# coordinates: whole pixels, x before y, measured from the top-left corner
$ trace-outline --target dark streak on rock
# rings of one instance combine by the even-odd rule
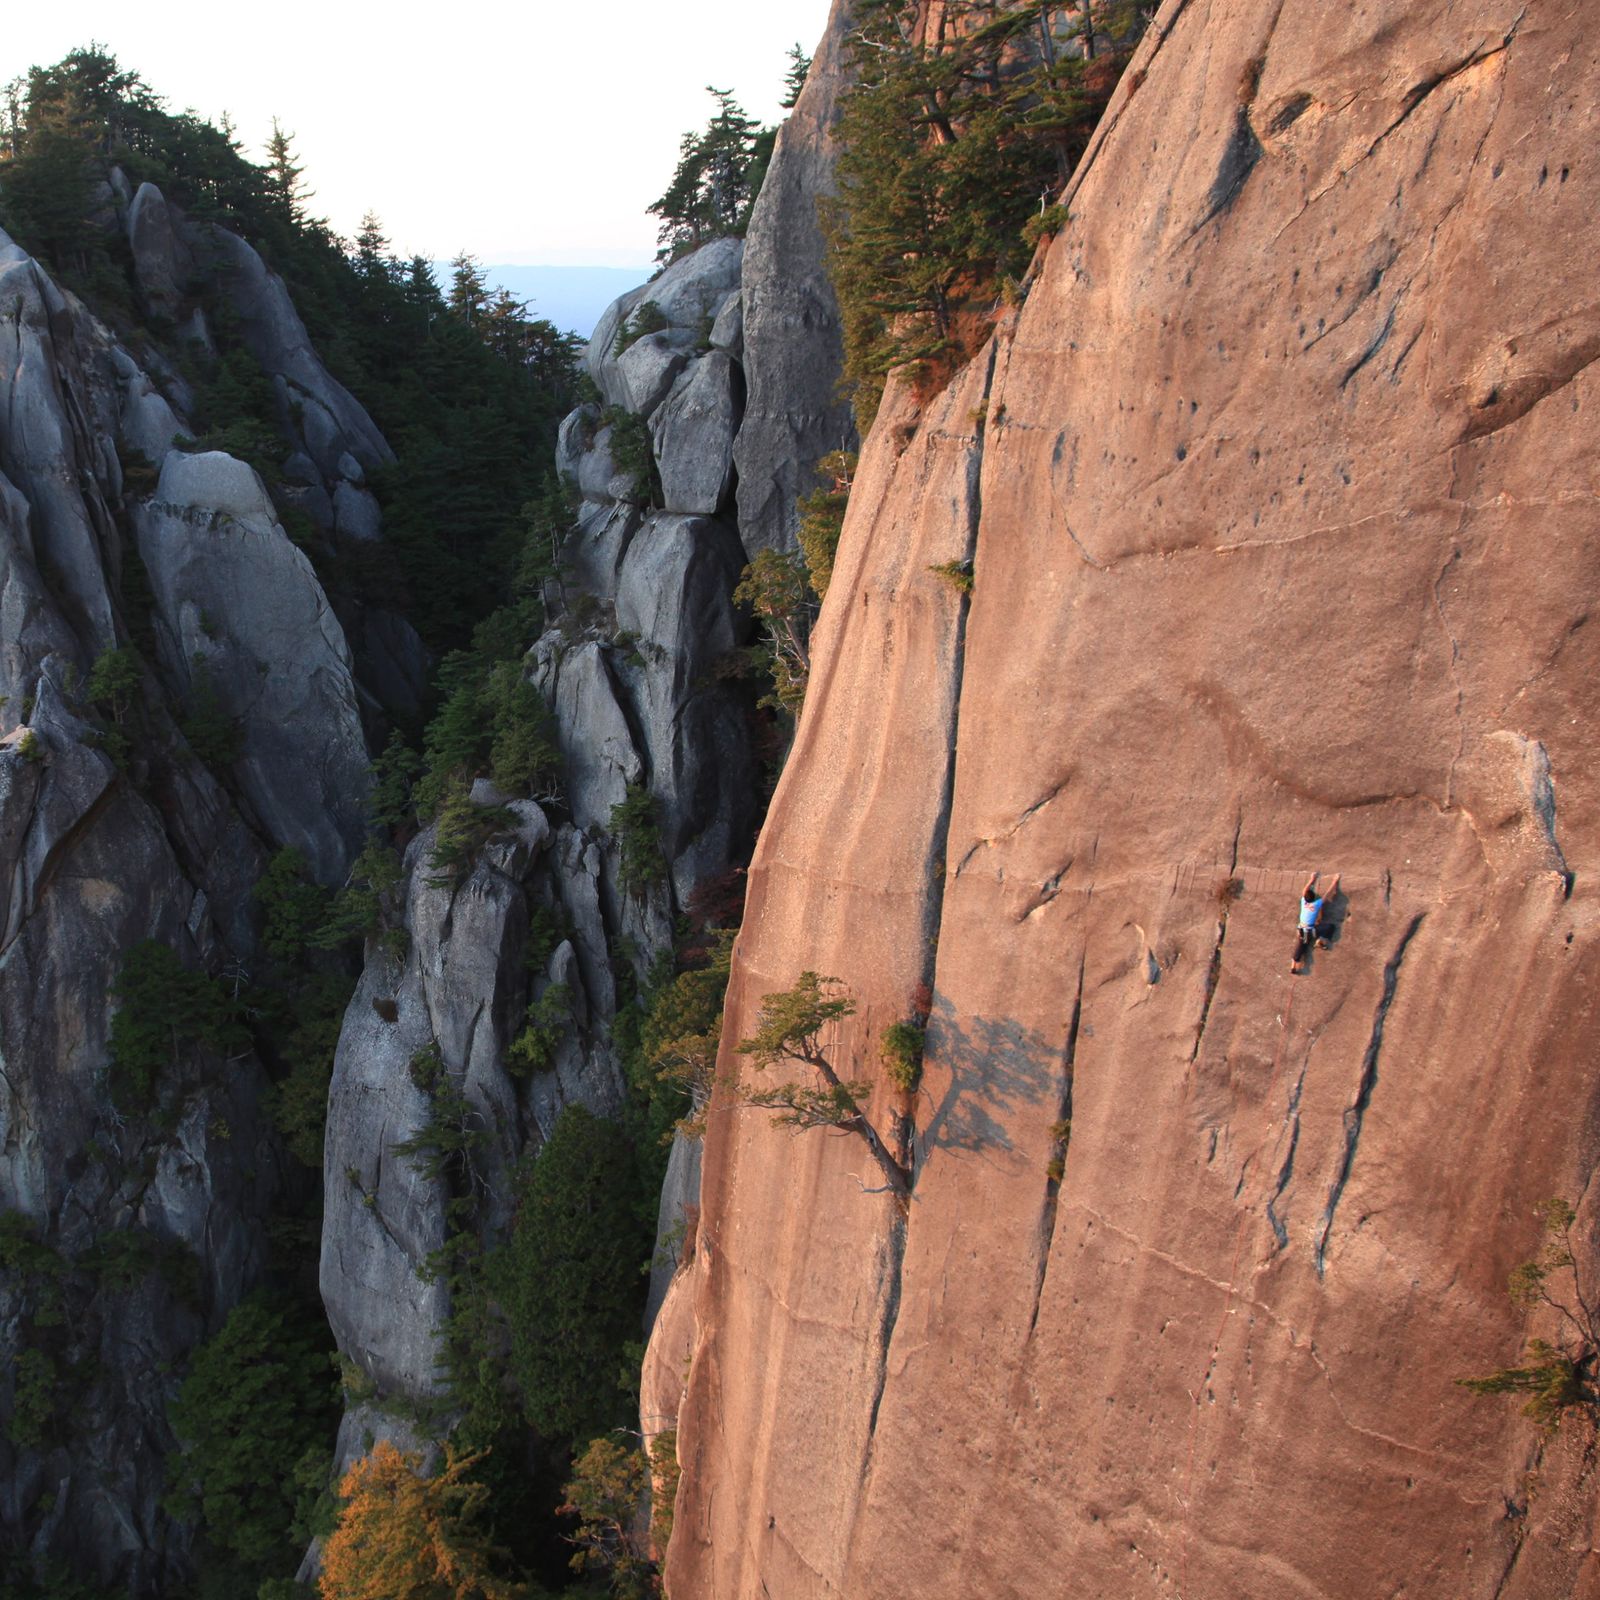
[[[1264,152],[1252,126],[1245,108],[1241,107],[1236,114],[1235,123],[1207,198],[1207,210],[1187,236],[1191,238],[1234,203]]]
[[[1289,1146],[1277,1176],[1272,1194],[1266,1203],[1266,1215],[1274,1233],[1278,1250],[1288,1248],[1288,1231],[1277,1213],[1276,1206],[1292,1177],[1300,1129],[1299,1109],[1305,1074],[1304,1066],[1291,1093],[1286,1113],[1290,1126]]]
[[[1351,1170],[1364,1119],[1376,1083],[1377,1065],[1386,1019],[1396,991],[1398,971],[1409,945],[1427,914],[1419,911],[1411,920],[1384,970],[1381,991],[1353,1102],[1343,1115],[1344,1150],[1338,1171],[1330,1188],[1314,1250],[1315,1267],[1319,1280],[1324,1276],[1326,1248],[1335,1212]]]
[[[1382,324],[1373,339],[1352,366],[1348,368],[1341,380],[1340,389],[1345,388],[1364,366],[1368,364],[1387,342],[1392,331],[1398,306],[1397,300],[1390,308]]]
[[[1031,1339],[1038,1317],[1049,1263],[1068,1141],[1058,1140],[1058,1158],[1062,1163],[1062,1178],[1047,1175],[1046,1192],[1038,1226],[1037,1267],[1032,1304],[1026,1337]],[[1086,951],[1081,958],[1074,1004],[1063,1054],[1063,1079],[1057,1121],[1070,1125],[1076,1052],[1081,1020],[1086,962]]]

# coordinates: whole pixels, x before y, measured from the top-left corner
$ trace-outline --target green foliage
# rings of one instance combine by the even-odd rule
[[[439,679],[445,697],[424,738],[426,772],[416,791],[418,813],[425,819],[439,813],[444,830],[443,807],[450,803],[453,828],[459,831],[466,821],[465,798],[472,778],[485,772],[502,791],[525,794],[546,792],[558,786],[562,763],[552,715],[538,692],[523,676],[520,647],[495,638],[497,612],[477,635],[485,648],[451,654],[441,665]],[[513,659],[496,659],[495,648],[515,650]]]
[[[197,656],[193,664],[188,707],[179,724],[180,729],[196,757],[214,772],[224,771],[239,759],[242,753],[242,734],[239,724],[227,711],[222,702],[209,669],[203,659]]]
[[[278,405],[272,381],[250,352],[241,345],[224,351],[208,379],[198,389],[194,413],[199,435],[189,447],[198,451],[223,451],[250,464],[268,484],[278,481],[278,464],[288,450],[278,417]]]
[[[912,1021],[897,1021],[884,1030],[880,1044],[882,1059],[891,1082],[903,1092],[914,1092],[920,1084],[926,1038],[924,1028]]]
[[[369,816],[374,826],[393,830],[400,828],[410,821],[413,814],[412,789],[422,769],[422,759],[396,729],[372,767],[373,787],[369,802]]]
[[[55,1410],[55,1399],[58,1379],[53,1362],[45,1352],[36,1348],[25,1348],[15,1358],[12,1370],[12,1409],[6,1424],[6,1434],[12,1444],[21,1449],[36,1448],[45,1443]]]
[[[775,1122],[798,1130],[819,1127],[839,1129],[856,1134],[863,1140],[891,1190],[903,1203],[910,1190],[909,1124],[896,1114],[892,1127],[896,1148],[892,1152],[865,1112],[871,1086],[864,1081],[842,1079],[822,1042],[824,1032],[855,1013],[855,1003],[837,980],[806,970],[790,990],[764,996],[758,1029],[737,1046],[759,1071],[792,1062],[805,1065],[812,1077],[761,1088],[746,1084],[737,1085],[737,1095],[746,1104],[773,1112]]]
[[[552,1065],[556,1050],[572,1025],[572,991],[566,983],[552,983],[529,1005],[523,1029],[507,1050],[507,1065],[514,1073],[544,1072]]]
[[[764,548],[751,560],[732,596],[737,604],[749,607],[761,626],[761,642],[755,649],[758,664],[771,679],[774,688],[759,702],[791,718],[797,717],[809,678],[809,634],[816,603],[800,555]]]
[[[796,42],[787,53],[790,65],[786,74],[784,94],[780,102],[783,109],[788,110],[795,106],[802,91],[812,63],[812,57],[805,52],[800,43]]]
[[[496,830],[515,820],[503,807],[480,807],[472,802],[466,780],[457,778],[447,790],[437,813],[434,845],[430,854],[428,883],[435,888],[453,888],[478,850]]]
[[[1053,236],[1066,226],[1070,219],[1067,207],[1061,203],[1043,207],[1036,213],[1028,218],[1022,229],[1023,244],[1035,248],[1041,239]]]
[[[352,865],[346,883],[334,895],[324,918],[308,941],[312,949],[336,949],[350,939],[372,939],[387,930],[405,938],[398,908],[391,905],[392,892],[403,882],[404,870],[400,856],[391,848],[371,838]]]
[[[1556,1427],[1565,1413],[1590,1402],[1590,1394],[1579,1369],[1572,1357],[1542,1339],[1535,1338],[1528,1341],[1522,1365],[1499,1369],[1486,1376],[1456,1380],[1459,1385],[1479,1394],[1517,1394],[1526,1396],[1522,1413],[1548,1431]]]
[[[110,1025],[112,1099],[128,1112],[144,1109],[152,1102],[163,1074],[186,1066],[200,1046],[225,1053],[240,1049],[247,1043],[232,1002],[221,986],[202,972],[187,970],[171,947],[157,941],[143,941],[129,951],[111,993],[120,1002]]]
[[[92,666],[85,689],[88,700],[108,723],[100,731],[99,743],[119,768],[125,767],[130,752],[131,732],[143,694],[143,673],[139,653],[131,646],[103,651]]]
[[[631,498],[641,504],[652,503],[655,467],[651,438],[647,421],[642,415],[634,413],[619,405],[607,406],[602,415],[602,424],[611,430],[608,446],[612,462],[618,473],[629,477]]]
[[[962,595],[970,595],[974,588],[974,576],[971,560],[957,559],[938,564],[932,565],[928,569]]]
[[[41,764],[44,760],[44,748],[32,728],[25,728],[16,744],[17,753],[25,760],[32,764]]]
[[[611,1438],[593,1438],[572,1465],[573,1478],[564,1486],[565,1501],[558,1514],[578,1519],[576,1529],[569,1537],[576,1548],[570,1563],[574,1572],[599,1574],[607,1580],[608,1592],[619,1600],[644,1600],[657,1591],[651,1580],[655,1569],[635,1529],[650,1480],[650,1465],[643,1450],[626,1448]]]
[[[821,1036],[825,1030],[855,1013],[855,1004],[838,979],[820,977],[815,971],[806,970],[790,990],[767,995],[762,1001],[759,1027],[753,1035],[739,1042],[739,1053],[749,1056],[757,1068],[772,1068],[788,1057],[809,1062],[822,1057]]]
[[[567,1105],[538,1156],[523,1169],[515,1227],[497,1268],[497,1290],[510,1324],[511,1367],[528,1421],[548,1441],[577,1445],[625,1418],[628,1398],[616,1378],[625,1345],[636,1336],[642,1300],[639,1263],[648,1252],[648,1231],[637,1216],[633,1155],[623,1131],[577,1105]]]
[[[319,1172],[322,1166],[324,1125],[335,1053],[352,987],[351,979],[337,968],[303,971],[288,987],[262,999],[267,1008],[261,1020],[282,1075],[273,1085],[269,1104],[271,1116],[290,1153],[305,1166]]]
[[[1592,1288],[1586,1288],[1572,1246],[1572,1232],[1577,1220],[1573,1206],[1563,1198],[1552,1198],[1535,1208],[1544,1230],[1539,1254],[1512,1270],[1507,1289],[1514,1304],[1526,1312],[1540,1310],[1555,1314],[1553,1339],[1529,1337],[1521,1365],[1499,1369],[1484,1376],[1457,1378],[1457,1384],[1479,1394],[1525,1394],[1523,1413],[1546,1431],[1553,1430],[1568,1413],[1600,1415],[1600,1398],[1593,1383],[1593,1367],[1600,1344],[1600,1321],[1596,1315]]]
[[[489,722],[489,774],[495,786],[509,793],[535,794],[556,785],[561,771],[561,758],[552,713],[533,685],[523,675],[520,663],[501,662],[490,670],[482,695]]]
[[[800,499],[797,507],[799,515],[798,543],[806,565],[808,582],[819,601],[824,597],[829,584],[858,458],[856,452],[840,451],[830,453],[817,462],[815,469],[821,481],[818,488]]]
[[[613,805],[610,815],[610,829],[617,844],[620,882],[635,894],[642,895],[653,885],[666,879],[667,864],[662,845],[657,803],[644,784],[628,784],[624,800]]]
[[[197,1311],[202,1305],[201,1269],[194,1252],[177,1240],[156,1235],[143,1228],[131,1227],[104,1234],[79,1258],[78,1265],[93,1275],[100,1287],[113,1292],[127,1292],[155,1274],[177,1302]]]
[[[717,109],[704,131],[682,136],[679,162],[667,191],[646,209],[660,219],[658,260],[669,261],[714,238],[743,233],[763,179],[774,130],[763,130],[757,119],[746,116],[731,92],[708,86],[706,91],[717,101]]]
[[[733,933],[729,929],[711,939],[704,964],[685,970],[652,987],[645,996],[639,1033],[639,1068],[629,1067],[636,1088],[643,1088],[655,1113],[649,1120],[655,1139],[669,1141],[678,1130],[696,1138],[704,1132],[704,1118],[714,1079],[726,991],[731,968]]]
[[[337,1415],[326,1331],[317,1316],[259,1294],[237,1305],[217,1334],[200,1347],[168,1414],[183,1453],[172,1460],[168,1510],[182,1521],[198,1520],[210,1548],[225,1555],[243,1580],[259,1580],[296,1559],[295,1529],[304,1523],[318,1489],[304,1467],[306,1457],[328,1462]]]
[[[664,1429],[648,1442],[647,1452],[651,1469],[652,1483],[650,1533],[651,1547],[663,1559],[669,1543],[674,1523],[675,1499],[681,1476],[681,1467],[677,1451],[677,1430]]]
[[[612,350],[613,355],[619,356],[640,339],[649,334],[664,330],[669,326],[669,320],[658,303],[652,299],[647,299],[619,323]]]
[[[981,343],[1000,284],[1026,267],[1025,223],[1044,195],[1061,188],[1085,145],[1144,16],[1133,0],[1106,0],[1065,15],[1072,38],[1062,33],[1061,8],[1031,0],[958,0],[945,8],[938,32],[922,29],[915,0],[863,0],[853,38],[858,81],[843,97],[839,126],[838,195],[822,207],[829,269],[840,305],[845,345],[844,385],[853,394],[862,433],[871,425],[886,372],[908,362],[923,376],[950,369]],[[1092,62],[1097,42],[1110,37],[1116,49]]]
[[[330,916],[330,892],[310,878],[309,866],[302,852],[292,846],[277,850],[251,892],[262,913],[261,945],[268,955],[281,962],[292,963],[304,957]]]

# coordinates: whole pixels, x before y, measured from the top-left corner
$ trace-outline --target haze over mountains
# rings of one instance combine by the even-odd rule
[[[628,267],[576,265],[486,265],[482,268],[491,292],[503,289],[529,304],[533,314],[551,321],[559,328],[589,338],[601,314],[617,298],[650,278],[653,266]],[[433,262],[436,280],[443,285],[450,283],[450,261]]]

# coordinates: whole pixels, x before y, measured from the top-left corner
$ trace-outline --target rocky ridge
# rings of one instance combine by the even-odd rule
[[[0,1525],[9,1546],[73,1564],[134,1593],[160,1592],[183,1578],[186,1537],[161,1508],[172,1375],[261,1273],[267,1247],[261,1222],[288,1176],[264,1108],[265,1075],[255,1057],[186,1050],[148,1107],[127,1103],[107,1083],[112,990],[129,949],[155,939],[192,966],[244,980],[257,948],[250,891],[270,850],[298,846],[325,882],[341,882],[359,832],[368,778],[352,653],[305,556],[290,542],[256,473],[228,455],[173,450],[194,399],[188,383],[154,345],[136,354],[14,243],[0,234],[0,768],[0,1208],[8,1214],[0,1328],[3,1345]],[[278,283],[244,242],[229,237],[241,317],[263,300],[279,308],[259,333],[263,360],[329,400],[322,456],[375,460],[387,451],[368,418],[316,361]],[[110,185],[106,215],[125,230],[149,308],[183,309],[198,238],[219,242],[218,230],[190,230],[152,188]],[[120,711],[89,700],[90,669],[139,625],[148,605],[154,647]],[[239,760],[212,772],[182,730],[199,697],[240,739]]]
[[[439,1347],[450,1307],[447,1293],[417,1275],[445,1239],[445,1193],[391,1151],[424,1127],[431,1104],[408,1070],[418,1052],[434,1047],[488,1137],[479,1230],[492,1241],[509,1221],[509,1171],[544,1142],[564,1104],[614,1116],[627,1092],[612,1035],[622,983],[638,983],[675,944],[675,923],[697,886],[745,858],[756,822],[759,789],[748,697],[723,671],[750,631],[730,597],[759,542],[792,541],[792,485],[786,526],[747,536],[740,519],[738,454],[746,433],[746,372],[804,365],[792,342],[802,339],[825,379],[837,348],[836,311],[805,326],[778,318],[747,331],[742,308],[755,295],[773,296],[788,269],[768,242],[754,277],[746,256],[766,230],[795,224],[758,206],[750,241],[714,240],[616,301],[599,321],[585,360],[596,395],[562,422],[555,466],[576,497],[572,527],[560,550],[561,576],[546,587],[552,623],[526,654],[525,672],[553,713],[564,773],[552,794],[514,804],[518,824],[453,883],[438,883],[430,829],[409,848],[403,897],[404,960],[374,949],[346,1019],[333,1079],[325,1159],[323,1296],[341,1348],[378,1388],[342,1436],[346,1458],[367,1438],[411,1436],[415,1406],[440,1399]],[[678,1137],[670,1157],[647,1320],[653,1318],[672,1272],[672,1253],[698,1197],[699,1144]],[[558,984],[570,995],[571,1021],[550,1068],[520,1077],[506,1055],[528,1006]],[[643,891],[625,880],[613,811],[638,792],[651,796],[666,874]],[[775,403],[764,425],[771,452],[807,449],[814,426],[802,407],[785,423]],[[474,794],[486,811],[505,802],[487,784]],[[795,146],[812,177],[820,170],[812,147]],[[551,923],[566,931],[550,950],[542,942]]]

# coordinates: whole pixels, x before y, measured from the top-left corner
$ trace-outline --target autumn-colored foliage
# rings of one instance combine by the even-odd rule
[[[498,1577],[493,1570],[500,1556],[481,1526],[489,1490],[469,1475],[482,1456],[449,1457],[435,1477],[424,1477],[417,1459],[380,1440],[370,1455],[351,1466],[340,1485],[342,1508],[337,1528],[324,1545],[319,1590],[322,1600],[526,1600],[526,1587]]]

